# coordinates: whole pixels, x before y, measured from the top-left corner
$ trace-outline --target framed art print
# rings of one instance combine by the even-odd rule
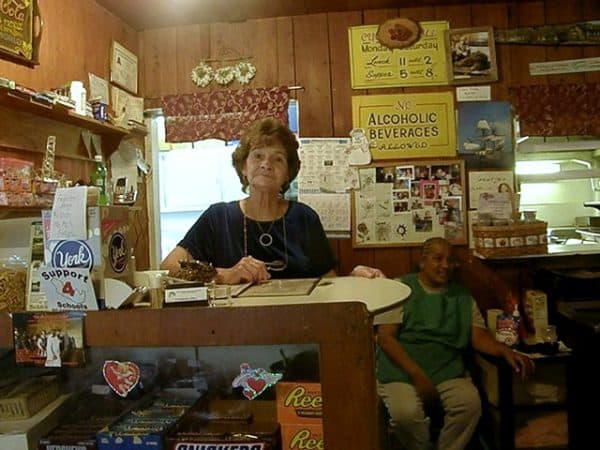
[[[137,56],[128,50],[122,45],[115,41],[112,41],[111,52],[110,81],[115,84],[126,90],[130,93],[136,95],[138,90],[138,60]]]
[[[448,70],[448,79],[451,84],[467,84],[486,83],[497,81],[498,77],[495,50],[495,45],[492,27],[477,27],[475,28],[449,29],[445,32]]]

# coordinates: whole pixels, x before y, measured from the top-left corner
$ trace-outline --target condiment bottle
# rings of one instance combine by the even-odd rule
[[[101,155],[95,155],[94,159],[95,161],[95,168],[90,177],[91,179],[91,184],[99,188],[98,205],[100,206],[108,204],[108,197],[106,192],[107,170]]]

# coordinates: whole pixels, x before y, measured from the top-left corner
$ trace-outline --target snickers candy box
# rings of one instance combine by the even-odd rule
[[[165,437],[165,449],[170,450],[278,450],[280,446],[280,434],[279,425],[276,420],[275,409],[272,402],[262,401],[234,400],[211,401],[206,409],[198,409],[190,411],[183,418]]]

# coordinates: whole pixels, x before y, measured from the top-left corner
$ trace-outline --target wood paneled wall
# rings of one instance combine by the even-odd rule
[[[141,82],[149,106],[160,107],[160,98],[166,94],[189,93],[218,88],[214,83],[202,89],[193,84],[188,74],[200,60],[251,57],[258,73],[250,86],[299,85],[304,89],[292,93],[298,98],[300,107],[300,135],[310,137],[346,137],[352,127],[351,106],[352,95],[437,91],[453,89],[447,86],[422,88],[394,88],[363,90],[351,90],[347,32],[348,27],[363,24],[378,24],[389,18],[404,16],[419,20],[448,20],[451,28],[489,25],[498,28],[565,23],[577,21],[600,19],[600,3],[596,0],[547,0],[535,2],[500,2],[496,3],[421,7],[328,13],[231,23],[206,24],[149,30],[140,32]],[[492,100],[507,100],[509,86],[533,84],[600,81],[600,72],[530,77],[527,63],[600,56],[600,47],[551,47],[496,44],[500,80],[492,85]],[[350,240],[333,240],[332,244],[339,259],[339,274],[346,274],[357,264],[375,265],[391,276],[408,272],[417,265],[419,248],[353,249]],[[470,274],[474,289],[484,296],[489,293],[483,303],[496,304],[502,301],[508,289],[519,289],[519,276],[513,267],[492,274],[486,265],[468,259],[468,250],[462,247],[459,251],[465,261],[463,274]],[[229,88],[236,89],[241,87],[234,82]]]
[[[60,86],[74,80],[83,80],[86,86],[90,72],[109,81],[110,53],[112,40],[116,40],[135,53],[139,52],[138,35],[136,31],[92,0],[38,0],[44,25],[39,52],[39,65],[32,68],[0,59],[0,76],[13,80],[22,85],[38,90],[43,90]],[[55,165],[56,170],[66,174],[72,180],[88,180],[92,165],[87,158],[87,153],[79,136],[80,129],[74,126],[24,115],[6,108],[0,108],[0,156],[21,158],[33,161],[36,168],[40,168],[47,135],[51,133],[57,136],[57,155]],[[149,267],[148,238],[135,240],[139,267]],[[133,225],[137,236],[147,236],[147,212],[136,211]],[[14,148],[14,140],[22,143]],[[142,202],[145,198],[144,192],[140,192]],[[20,139],[14,139],[16,134],[20,134]],[[9,140],[12,145],[6,146]]]
[[[14,80],[19,84],[38,90],[43,90],[61,86],[73,80],[83,80],[86,86],[89,72],[108,80],[109,76],[110,49],[112,40],[116,40],[137,54],[139,49],[137,32],[92,0],[38,0],[43,23],[42,36],[39,51],[39,65],[32,68],[0,59],[0,76]],[[62,158],[58,155],[56,165],[57,169],[66,173],[75,180],[87,178],[88,168],[82,161]],[[62,145],[74,146],[82,144],[77,139],[68,141],[59,139],[57,143],[58,148]],[[86,155],[85,149],[69,149],[62,154]],[[27,157],[35,161],[37,167],[41,156],[33,154]],[[31,148],[32,151],[43,152],[45,145],[38,145],[42,148]],[[32,141],[45,142],[45,138],[41,138]],[[15,154],[8,156],[19,156]]]

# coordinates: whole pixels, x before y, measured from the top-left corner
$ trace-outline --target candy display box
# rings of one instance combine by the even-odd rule
[[[59,423],[62,417],[68,410],[71,405],[68,400],[70,396],[65,394],[57,398],[35,414],[31,418],[14,421],[0,420],[0,449],[5,450],[36,450],[40,438]]]

